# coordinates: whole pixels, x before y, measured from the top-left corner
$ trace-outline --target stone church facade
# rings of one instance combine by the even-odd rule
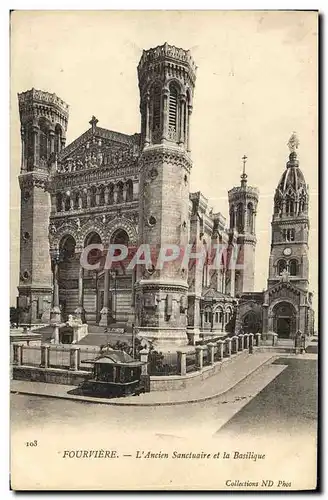
[[[74,313],[85,322],[105,327],[118,322],[137,323],[140,334],[163,344],[184,344],[199,338],[200,334],[217,336],[239,328],[262,331],[264,336],[275,330],[285,336],[294,335],[296,328],[310,334],[313,330],[312,296],[308,292],[308,190],[299,167],[294,142],[289,161],[275,194],[268,285],[266,292],[254,293],[254,278],[256,235],[255,221],[259,196],[258,188],[248,186],[245,168],[246,156],[240,184],[228,191],[229,215],[227,219],[219,212],[214,212],[201,192],[190,193],[189,186],[192,164],[189,139],[196,77],[196,66],[189,51],[166,44],[143,52],[138,68],[141,124],[140,133],[128,135],[99,127],[97,118],[92,117],[88,130],[66,147],[66,137],[69,115],[69,106],[54,94],[34,89],[19,94],[22,154],[19,180],[21,191],[20,275],[18,304],[21,324],[59,323]],[[214,244],[228,248],[219,268],[213,269],[206,257],[203,268],[192,264],[182,269],[178,262],[162,269],[142,267],[130,270],[123,266],[112,269],[89,270],[80,265],[80,256],[87,245],[100,245],[106,250],[112,243],[133,247],[147,243],[152,249],[174,244],[184,249],[189,243],[196,252],[201,251],[209,255]],[[233,259],[239,263],[236,267],[229,265]]]

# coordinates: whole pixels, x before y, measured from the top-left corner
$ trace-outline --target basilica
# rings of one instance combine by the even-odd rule
[[[308,210],[309,192],[297,158],[298,140],[294,133],[288,144],[290,152],[273,196],[271,248],[268,264],[267,290],[254,292],[254,273],[256,242],[256,216],[259,200],[259,190],[249,185],[245,157],[240,182],[228,191],[229,213],[226,217],[210,208],[205,194],[189,190],[192,162],[189,140],[197,69],[190,51],[166,44],[143,51],[137,70],[140,98],[140,131],[130,135],[102,128],[93,115],[86,132],[66,146],[69,106],[55,94],[33,88],[18,95],[21,129],[21,171],[19,177],[21,195],[19,311],[21,324],[58,324],[74,314],[85,323],[109,329],[114,324],[136,324],[140,335],[160,344],[182,345],[195,342],[202,336],[215,337],[236,331],[261,332],[266,339],[274,332],[285,338],[293,337],[297,331],[312,335],[314,320],[311,295],[309,291],[308,239],[309,223]],[[147,267],[129,270],[124,265],[109,269],[88,270],[81,265],[80,256],[86,246],[102,244],[105,249],[112,244],[121,244],[131,248],[144,243],[154,247],[173,244],[183,247],[190,244],[208,254],[214,244],[226,246],[227,252],[219,268],[213,269],[206,258],[202,268],[191,264],[184,268],[177,265],[156,269]],[[238,267],[229,265],[237,250]]]

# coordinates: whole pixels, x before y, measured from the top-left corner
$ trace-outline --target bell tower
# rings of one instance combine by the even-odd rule
[[[142,153],[140,159],[140,191],[139,244],[148,244],[153,255],[157,255],[167,245],[175,245],[184,250],[189,242],[189,182],[192,163],[190,157],[190,123],[196,74],[196,67],[189,51],[166,44],[144,51],[138,66],[140,98]],[[139,267],[136,297],[140,334],[153,340],[154,345],[187,344],[187,289],[188,266],[182,267],[181,260],[177,259],[159,269]]]
[[[19,181],[21,193],[20,250],[20,273],[18,305],[20,312],[20,324],[27,324],[48,322],[50,313],[52,288],[52,276],[49,249],[48,230],[50,210],[50,196],[47,190],[49,178],[49,160],[51,155],[58,154],[65,145],[65,140],[68,118],[68,105],[54,94],[34,89],[18,94],[19,109],[21,126],[21,167]]]
[[[308,185],[300,168],[297,153],[299,142],[297,136],[293,133],[288,143],[290,152],[286,167],[279,181],[274,198],[274,207],[271,225],[272,230],[271,241],[271,248],[269,262],[268,288],[283,279],[287,279],[306,292],[308,288],[309,280],[308,243],[309,221],[308,211],[309,197]]]
[[[241,178],[240,186],[232,188],[228,193],[230,224],[229,222],[230,244],[235,250],[234,260],[238,266],[234,269],[229,270],[231,295],[239,295],[245,292],[254,292],[255,257],[256,237],[255,228],[255,224],[259,194],[258,188],[247,185],[246,163],[247,159],[245,154],[242,159],[243,163],[243,171]]]

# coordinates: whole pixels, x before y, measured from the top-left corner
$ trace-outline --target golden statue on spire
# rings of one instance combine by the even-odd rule
[[[287,144],[291,153],[296,151],[298,148],[299,144],[299,140],[297,136],[296,132],[293,132]]]

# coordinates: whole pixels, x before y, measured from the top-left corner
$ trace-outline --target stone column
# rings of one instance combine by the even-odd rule
[[[41,345],[41,360],[40,367],[44,368],[48,368],[49,366],[49,354],[50,346],[48,345]]]
[[[19,343],[13,343],[13,364],[19,366],[23,364],[23,344]]]
[[[177,351],[177,357],[178,367],[178,371],[181,376],[185,376],[186,374],[186,352],[179,350],[181,351]]]
[[[232,353],[234,354],[238,352],[238,338],[237,336],[233,336],[231,339],[232,343]]]
[[[39,158],[38,157],[38,145],[39,131],[39,127],[35,125],[34,124],[32,128],[33,136],[33,166],[37,164]]]
[[[147,92],[146,97],[146,110],[145,137],[145,145],[149,145],[150,143],[150,101],[150,97],[149,92]]]
[[[26,142],[25,144],[26,139],[25,130],[23,126],[21,128],[21,169],[23,172],[26,171]]]
[[[251,333],[249,335],[249,353],[252,354],[253,354],[254,339],[254,335],[255,334]]]
[[[61,137],[60,140],[60,151],[65,148],[66,141],[66,137]]]
[[[146,363],[142,366],[141,371],[141,375],[147,375],[148,373],[148,360],[149,350],[145,348],[139,352],[141,362]]]
[[[115,204],[117,203],[118,195],[118,186],[116,185],[114,186],[113,195],[113,203]]]
[[[188,130],[187,147],[187,151],[190,152],[190,118],[192,113],[192,109],[193,109],[191,105],[188,105]]]
[[[126,202],[127,198],[127,186],[125,183],[123,186],[123,202]]]
[[[268,319],[268,304],[264,303],[263,306],[263,312],[262,325],[263,337],[265,338],[269,330]]]
[[[227,357],[230,357],[231,355],[232,347],[231,349],[232,340],[231,338],[227,338],[224,342],[225,342],[226,348],[226,353]]]
[[[88,208],[91,207],[91,194],[89,190],[87,192],[87,206]]]
[[[138,200],[139,194],[139,183],[137,182],[133,182],[133,201],[134,201]]]
[[[84,268],[80,265],[79,269],[78,284],[78,306],[76,310],[74,312],[77,317],[84,323],[86,322],[85,320],[84,299]]]
[[[109,313],[109,271],[107,268],[104,273],[104,303],[103,307],[101,311],[101,318],[99,324],[101,326],[103,326],[108,327]]]
[[[210,361],[210,365],[213,365],[214,363],[214,349],[216,345],[215,343],[208,343],[207,346],[208,350],[208,354]]]
[[[49,130],[50,146],[50,153],[53,153],[55,149],[55,131],[52,129]]]
[[[255,342],[257,347],[260,346],[261,333],[260,335],[260,333],[256,333],[255,336]]]
[[[74,346],[70,348],[70,370],[77,371],[79,370],[80,362],[80,349],[78,346]]]
[[[95,198],[95,202],[96,206],[99,206],[100,202],[100,193],[99,188],[97,188]]]
[[[59,259],[57,256],[53,261],[53,301],[52,308],[50,314],[50,322],[53,323],[60,323],[61,319],[61,313],[59,305],[59,285],[58,281],[59,265]]]
[[[105,186],[104,193],[104,202],[106,206],[109,202],[109,187],[107,186]]]
[[[222,361],[224,357],[224,343],[226,343],[222,340],[218,340],[220,341],[217,341],[217,348],[219,352],[219,360]]]
[[[277,333],[273,333],[272,336],[272,346],[276,346],[278,343],[278,335]]]
[[[179,137],[178,141],[180,145],[184,143],[184,119],[185,109],[186,97],[185,93],[180,95],[179,104],[179,116],[178,114],[179,122]]]
[[[60,343],[59,340],[60,340],[59,337],[59,326],[55,324],[53,327],[53,331],[52,338],[54,340],[54,344],[58,345]]]
[[[165,87],[164,87],[162,91],[163,106],[162,111],[162,118],[163,128],[161,142],[163,142],[168,139],[168,130],[169,124],[168,107],[169,93],[169,88]]]
[[[196,353],[196,365],[198,370],[202,370],[203,366],[203,346],[197,346],[195,347]]]

